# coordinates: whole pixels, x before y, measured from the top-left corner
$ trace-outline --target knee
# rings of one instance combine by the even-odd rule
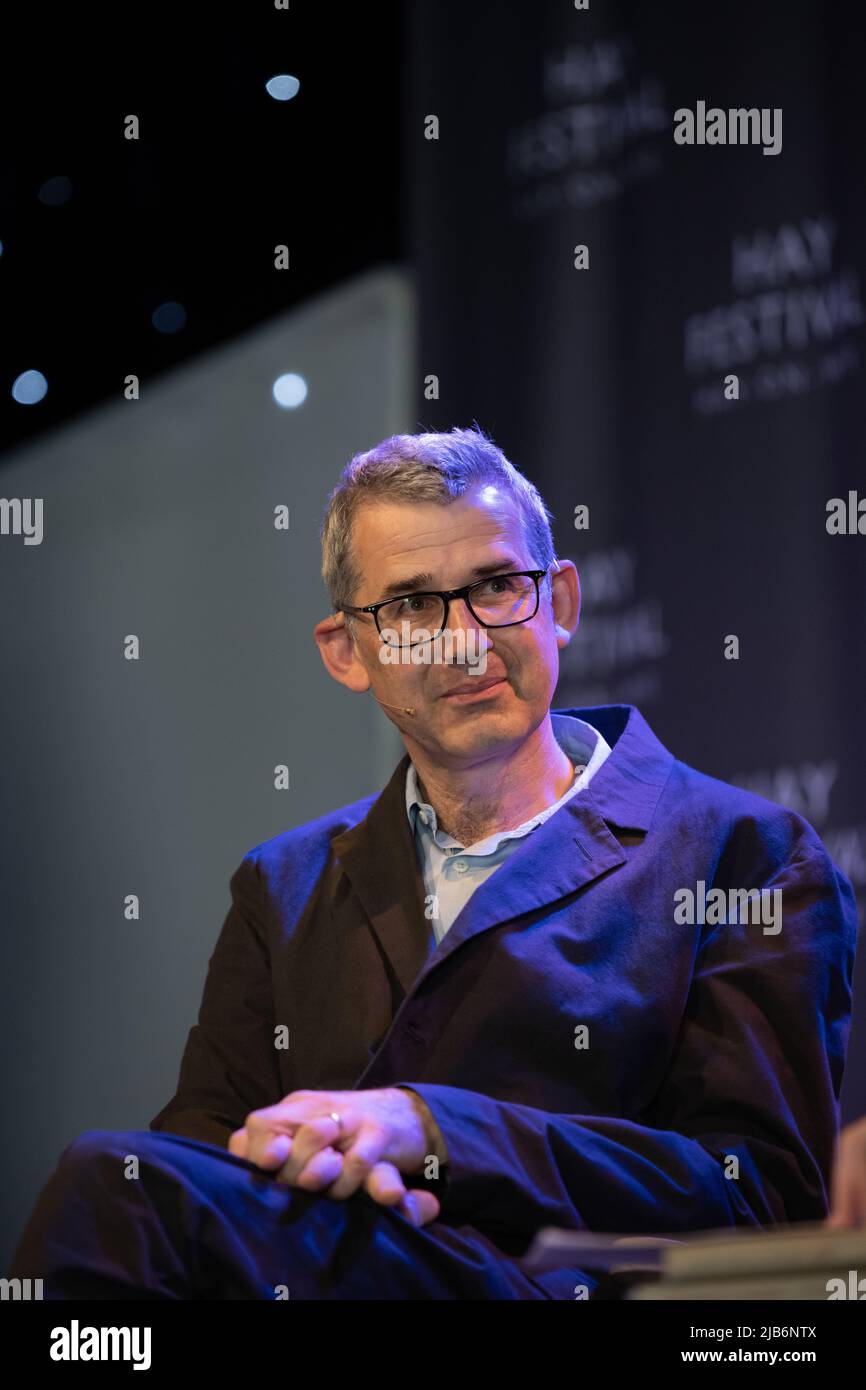
[[[60,1155],[59,1170],[65,1174],[85,1174],[96,1171],[103,1175],[106,1169],[116,1164],[119,1172],[128,1160],[142,1156],[144,1146],[142,1140],[147,1138],[147,1132],[114,1131],[93,1129],[82,1132],[65,1147]]]

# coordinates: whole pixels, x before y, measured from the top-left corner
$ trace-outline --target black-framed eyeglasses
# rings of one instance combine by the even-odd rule
[[[472,616],[481,627],[494,628],[516,625],[531,620],[539,609],[539,581],[547,574],[548,568],[497,574],[450,591],[418,591],[360,607],[344,606],[340,611],[355,614],[373,614],[379,636],[391,646],[409,646],[434,639],[447,628],[450,601],[463,598]]]

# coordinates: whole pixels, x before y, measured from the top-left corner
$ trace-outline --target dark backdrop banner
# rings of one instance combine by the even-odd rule
[[[414,4],[408,127],[414,174],[411,217],[422,309],[418,428],[438,429],[477,421],[539,487],[556,516],[557,551],[578,563],[584,594],[581,627],[565,658],[556,703],[561,706],[626,701],[637,704],[672,751],[708,773],[753,788],[807,816],[856,888],[862,916],[866,892],[863,701],[866,672],[866,387],[863,284],[866,211],[863,24],[832,4],[630,4],[593,1],[585,12],[568,3],[420,0]],[[866,1112],[866,992],[861,951],[842,1118]]]

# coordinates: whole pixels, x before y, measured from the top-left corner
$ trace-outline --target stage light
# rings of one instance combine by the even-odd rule
[[[293,98],[299,90],[300,82],[296,77],[286,74],[273,77],[266,83],[266,89],[272,98],[279,101],[287,101]]]
[[[152,315],[152,324],[157,331],[164,334],[173,334],[182,330],[186,323],[187,315],[183,305],[175,301],[170,301],[157,306]]]
[[[72,182],[67,176],[55,176],[45,181],[40,187],[37,195],[40,202],[48,206],[58,206],[68,202],[72,195]]]
[[[46,394],[48,388],[45,376],[37,370],[29,370],[20,374],[13,383],[11,391],[14,400],[20,404],[30,405],[35,404],[42,400]]]
[[[285,409],[293,409],[303,403],[308,393],[307,383],[300,375],[293,373],[286,373],[277,378],[273,386],[273,396],[278,405]]]

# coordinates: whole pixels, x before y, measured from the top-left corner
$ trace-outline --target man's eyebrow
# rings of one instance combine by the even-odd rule
[[[435,588],[433,576],[428,573],[421,572],[390,582],[380,593],[380,599],[400,596],[421,590],[429,590]],[[521,564],[512,556],[506,556],[475,567],[471,571],[467,583],[499,573],[521,569]]]

